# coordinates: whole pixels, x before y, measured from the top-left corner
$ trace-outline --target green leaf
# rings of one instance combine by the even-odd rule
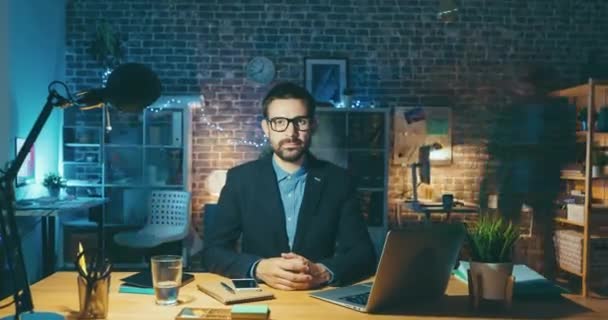
[[[513,249],[516,241],[519,237],[519,229],[512,222],[508,222],[498,215],[481,214],[477,222],[467,226],[467,236],[471,249],[471,256],[474,261],[485,262],[510,262]]]

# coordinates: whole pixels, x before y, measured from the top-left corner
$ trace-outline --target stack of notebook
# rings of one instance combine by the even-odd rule
[[[226,305],[255,301],[265,300],[274,298],[274,294],[272,292],[262,289],[258,291],[250,290],[238,291],[231,287],[227,288],[223,285],[221,281],[210,281],[197,284],[197,288],[201,291],[222,303]]]
[[[121,279],[122,282],[119,288],[119,292],[124,293],[143,294],[154,295],[154,291],[153,286],[151,272],[149,271],[143,271]],[[182,273],[182,286],[194,280],[194,275],[186,273]]]

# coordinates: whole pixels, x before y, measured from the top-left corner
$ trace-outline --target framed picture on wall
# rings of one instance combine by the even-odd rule
[[[393,120],[393,139],[394,143],[393,154],[393,159],[394,163],[405,164],[411,164],[417,161],[419,148],[426,145],[435,145],[439,147],[438,149],[433,149],[430,154],[430,162],[434,165],[448,165],[452,163],[452,111],[450,107],[396,107]]]
[[[16,182],[17,186],[23,186],[29,184],[35,183],[35,152],[34,146],[32,146],[23,164],[18,172]],[[24,138],[17,137],[15,140],[15,158],[18,153],[22,147],[25,142]]]
[[[318,103],[327,103],[338,104],[341,100],[341,95],[347,86],[347,59],[319,59],[305,58],[305,84],[306,88],[313,96]]]

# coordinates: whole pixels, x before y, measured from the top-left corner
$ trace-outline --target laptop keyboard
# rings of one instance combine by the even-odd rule
[[[369,292],[365,292],[365,293],[358,294],[344,297],[342,297],[339,299],[345,300],[349,302],[362,305],[366,305],[368,301],[369,296]]]

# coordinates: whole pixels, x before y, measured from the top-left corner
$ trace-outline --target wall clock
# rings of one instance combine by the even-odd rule
[[[265,57],[253,57],[248,63],[246,67],[246,74],[249,79],[255,82],[262,84],[268,84],[274,79],[276,70],[273,62],[269,59]]]

